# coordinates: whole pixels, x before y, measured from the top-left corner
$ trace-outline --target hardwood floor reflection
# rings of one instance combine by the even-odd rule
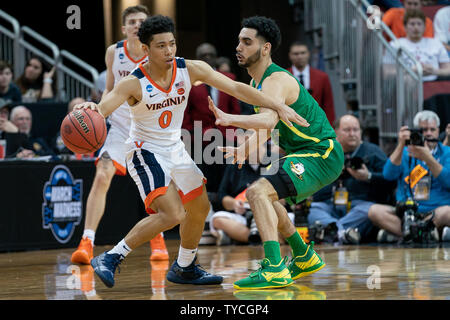
[[[259,267],[258,263],[263,256],[262,246],[200,246],[199,251],[199,262],[207,271],[224,276],[224,284],[209,286],[179,285],[168,282],[165,277],[168,269],[178,251],[179,240],[166,240],[172,261],[154,262],[149,261],[150,250],[149,246],[143,246],[132,252],[120,266],[120,273],[116,273],[116,285],[112,288],[108,288],[95,276],[91,267],[74,265],[70,261],[71,249],[37,251],[0,254],[0,299],[21,300],[33,299],[42,300],[81,300],[92,299],[125,300],[129,299],[144,300],[317,300],[355,299],[382,300],[416,299],[420,300],[439,299],[450,299],[450,247],[440,246],[429,248],[408,248],[397,246],[315,246],[316,250],[326,263],[326,267],[317,273],[301,278],[289,287],[276,290],[236,291],[233,287],[233,282],[245,276]],[[111,247],[95,247],[95,254],[99,254]],[[282,245],[283,255],[290,255],[289,247]]]

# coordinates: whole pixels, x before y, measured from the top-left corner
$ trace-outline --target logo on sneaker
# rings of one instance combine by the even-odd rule
[[[52,171],[48,182],[45,183],[43,190],[44,203],[42,205],[43,229],[50,229],[58,242],[63,243],[69,242],[73,234],[76,225],[80,224],[82,217],[82,179],[74,179],[69,169],[63,165],[56,165]]]
[[[288,283],[287,279],[282,280],[284,281],[280,281],[272,280],[272,283],[283,285],[288,284]]]

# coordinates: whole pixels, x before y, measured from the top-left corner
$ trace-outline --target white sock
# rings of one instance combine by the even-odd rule
[[[122,256],[124,258],[132,251],[125,242],[125,240],[123,239],[112,249],[109,252],[108,250],[108,254],[118,254]]]
[[[87,238],[91,240],[92,244],[94,244],[95,237],[95,233],[97,233],[93,230],[89,229],[85,229],[82,237],[85,238]]]
[[[186,249],[180,246],[178,255],[177,262],[180,267],[186,267],[190,265],[193,261],[197,252],[198,248],[194,249]]]

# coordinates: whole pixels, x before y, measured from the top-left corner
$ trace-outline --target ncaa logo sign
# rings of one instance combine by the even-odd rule
[[[123,53],[120,53],[119,56],[120,59],[123,59],[125,57]]]
[[[57,165],[53,170],[50,176],[49,181],[44,184],[43,193],[44,202],[42,206],[43,229],[50,229],[58,242],[63,243],[67,243],[71,238],[74,232],[75,226],[79,224],[82,218],[82,179],[74,180],[70,171],[65,165]]]
[[[152,92],[153,90],[153,86],[149,84],[149,86],[148,84],[146,88],[147,92]]]

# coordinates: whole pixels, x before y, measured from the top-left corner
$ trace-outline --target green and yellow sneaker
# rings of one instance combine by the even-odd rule
[[[290,272],[286,265],[287,257],[284,259],[282,259],[278,265],[271,265],[269,259],[265,258],[259,263],[261,266],[258,270],[252,273],[247,277],[243,279],[239,280],[234,283],[234,288],[242,290],[254,290],[275,288],[279,288],[288,286],[293,283]]]
[[[320,257],[313,249],[314,242],[310,242],[312,243],[308,246],[306,251],[304,255],[294,257],[289,264],[288,268],[291,274],[291,279],[295,280],[299,278],[313,273],[318,271],[327,265],[324,263]]]

